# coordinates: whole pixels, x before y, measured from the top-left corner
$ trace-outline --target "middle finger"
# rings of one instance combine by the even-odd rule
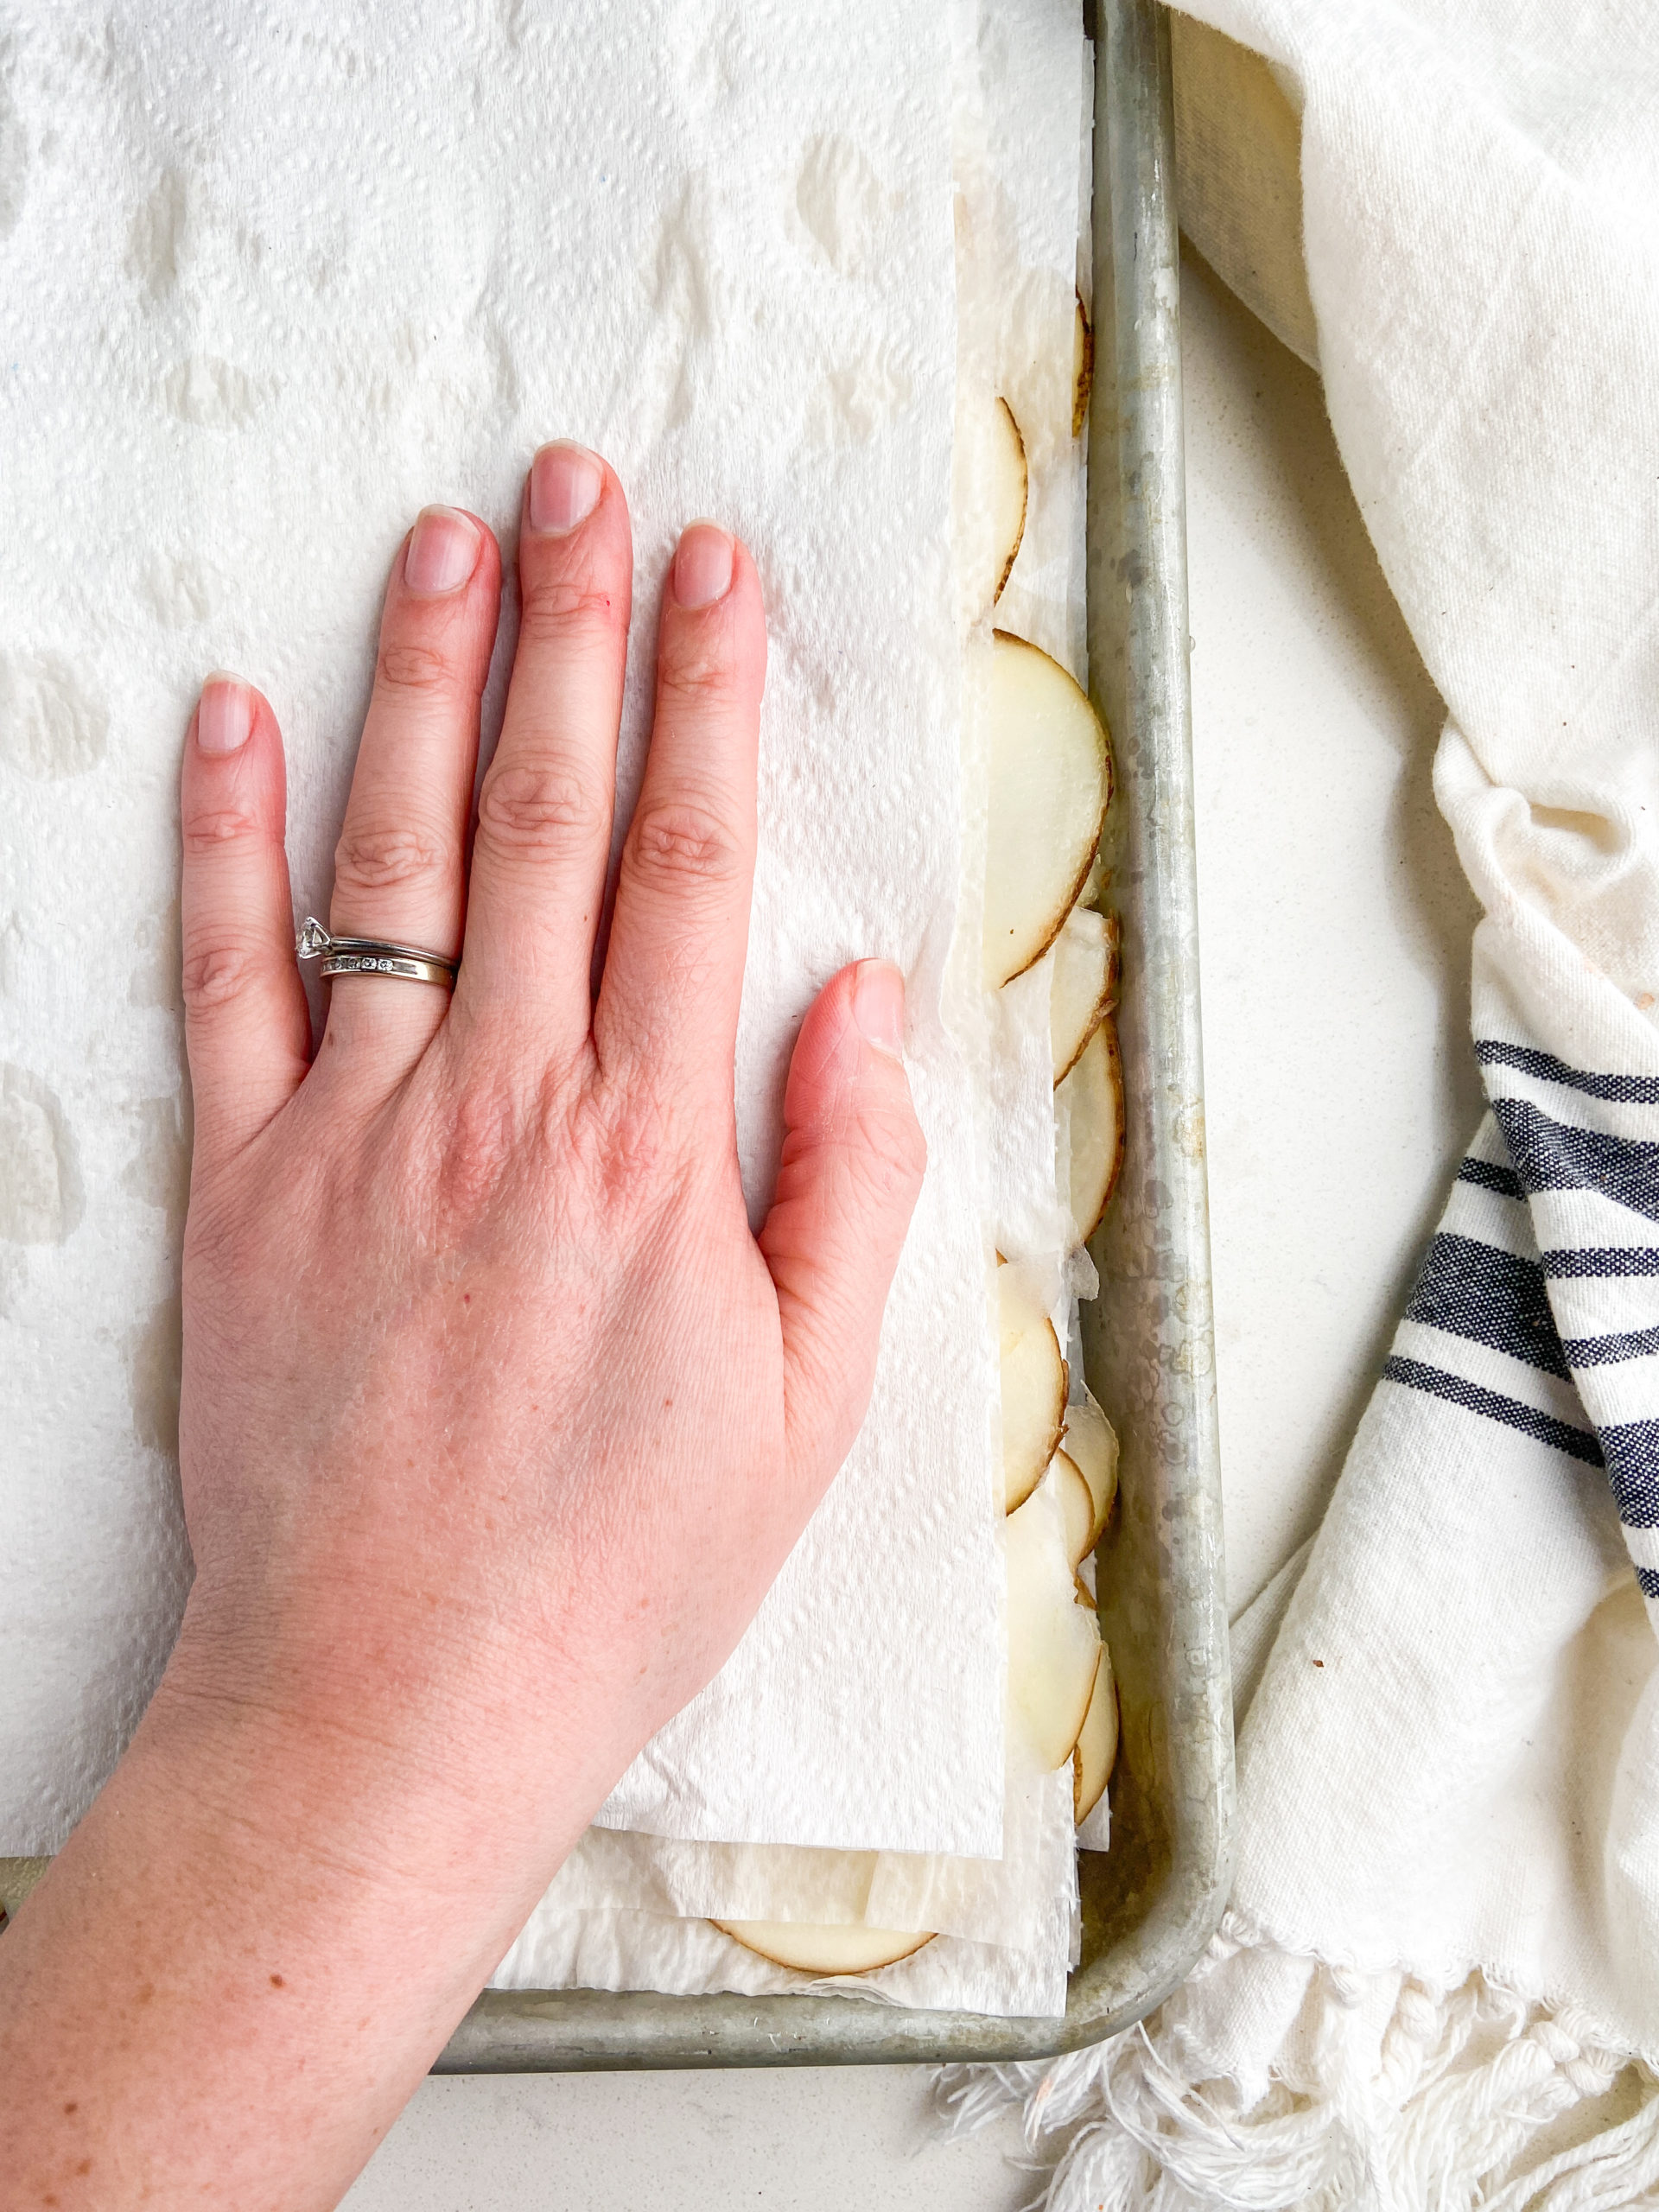
[[[559,442],[539,451],[530,472],[520,538],[521,625],[499,743],[480,791],[458,1004],[468,1012],[505,1012],[517,1020],[534,1016],[543,1044],[568,1053],[587,1038],[591,1015],[589,977],[609,855],[632,583],[632,538],[626,502],[615,474],[582,447]]]

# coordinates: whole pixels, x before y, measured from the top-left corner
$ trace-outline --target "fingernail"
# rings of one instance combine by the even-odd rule
[[[860,963],[853,995],[853,1009],[857,1027],[868,1043],[894,1056],[901,1052],[905,1016],[905,982],[900,970],[885,960],[868,960]]]
[[[528,507],[531,526],[539,533],[559,536],[570,533],[594,511],[603,486],[603,470],[596,456],[572,442],[558,442],[542,448],[533,458],[529,480]]]
[[[435,506],[423,510],[410,536],[404,560],[405,583],[411,591],[422,596],[446,595],[457,590],[471,578],[477,565],[481,543],[478,527],[470,518],[451,508]]]
[[[197,718],[196,740],[200,751],[211,755],[226,755],[240,748],[251,736],[254,716],[254,702],[248,686],[233,675],[215,672],[207,678],[201,691]]]
[[[688,527],[680,538],[671,570],[671,588],[676,602],[684,609],[700,609],[716,602],[731,587],[734,571],[734,543],[729,534],[713,522],[697,521]]]

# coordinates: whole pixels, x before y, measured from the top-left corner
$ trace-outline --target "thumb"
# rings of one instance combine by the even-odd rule
[[[822,991],[809,1012],[794,1049],[785,1099],[785,1135],[774,1200],[758,1240],[776,1288],[785,1357],[787,1433],[791,1464],[822,1490],[840,1465],[858,1431],[872,1388],[884,1306],[925,1169],[926,1151],[900,1052],[905,1008],[903,976],[891,963],[868,959],[842,969]]]

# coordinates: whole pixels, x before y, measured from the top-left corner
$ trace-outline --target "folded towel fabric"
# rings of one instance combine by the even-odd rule
[[[1260,52],[1298,92],[1309,295],[1342,455],[1386,573],[1449,712],[1435,771],[1440,802],[1484,912],[1473,947],[1473,1046],[1491,1116],[1470,1149],[1306,1565],[1285,1573],[1260,1602],[1281,1615],[1262,1670],[1241,1686],[1241,1853],[1232,1909],[1198,1972],[1144,2031],[1039,2072],[958,2077],[959,2116],[1027,2098],[1033,2131],[1065,2128],[1069,2146],[1050,2201],[1063,2207],[1568,2207],[1647,2202],[1659,2183],[1659,38],[1640,16],[1604,0],[1204,0],[1192,12]],[[1257,1649],[1274,1621],[1241,1623],[1240,1645]]]

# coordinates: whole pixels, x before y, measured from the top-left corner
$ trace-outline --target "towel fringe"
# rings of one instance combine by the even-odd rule
[[[1396,1975],[1368,1977],[1308,1960],[1306,1994],[1257,2095],[1225,2078],[1192,2078],[1203,2039],[1195,2031],[1192,2006],[1214,2003],[1214,1978],[1233,1962],[1248,1976],[1253,1952],[1269,1948],[1230,1915],[1189,1986],[1145,2023],[1099,2046],[1044,2064],[944,2069],[938,2104],[950,2133],[966,2133],[1014,2109],[1032,2153],[1058,2158],[1033,2205],[1052,2212],[1613,2212],[1659,2204],[1659,2080],[1629,2051],[1608,2044],[1575,2008],[1541,2006],[1477,1974],[1446,1992]],[[1616,2116],[1592,2109],[1618,2084],[1624,2110]]]

